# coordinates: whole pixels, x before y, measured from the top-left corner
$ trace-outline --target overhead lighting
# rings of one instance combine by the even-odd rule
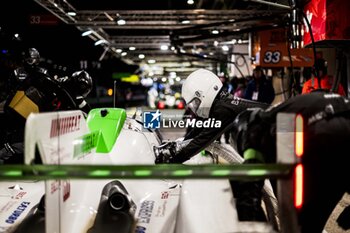
[[[110,16],[107,12],[104,12],[104,14],[110,21],[114,21],[114,18]]]
[[[144,54],[140,54],[138,55],[139,59],[144,59],[145,57],[145,55]]]
[[[223,45],[222,48],[222,50],[227,52],[228,50],[229,52],[229,47],[227,45]]]
[[[180,83],[181,79],[180,77],[176,77],[175,79],[178,83],[179,81]]]
[[[214,34],[219,34],[219,31],[217,30],[212,30],[211,33]]]
[[[149,65],[150,64],[153,64],[157,62],[155,61],[157,60],[152,59],[148,60]]]
[[[184,24],[189,24],[190,22],[190,20],[182,20],[181,23]]]
[[[119,19],[118,21],[117,19],[117,24],[120,25],[125,25],[126,23],[127,22],[123,19]]]
[[[116,49],[117,54],[118,53],[121,53],[122,51],[122,49]]]
[[[213,43],[215,47],[219,45],[219,42],[218,41],[214,41],[214,43]]]
[[[160,80],[162,80],[162,82],[166,82],[168,80],[164,77]]]
[[[96,46],[102,44],[107,43],[107,41],[103,39],[99,39],[101,40],[96,41],[94,45]]]
[[[132,51],[136,50],[136,48],[134,47],[129,47],[129,50]]]
[[[190,5],[194,4],[194,0],[188,0],[187,3],[188,4]]]
[[[93,33],[93,31],[92,30],[88,30],[84,32],[80,35],[83,36],[87,36]]]
[[[171,50],[174,51],[175,49],[174,45],[173,47],[172,45]]]
[[[166,45],[161,45],[161,50],[168,50],[168,46]]]
[[[76,12],[68,12],[67,15],[72,16],[76,16]]]
[[[127,52],[123,52],[122,51],[121,56],[126,56],[127,54]]]

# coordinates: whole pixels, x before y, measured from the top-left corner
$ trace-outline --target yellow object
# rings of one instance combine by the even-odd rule
[[[128,77],[123,77],[120,79],[124,82],[139,82],[140,80],[140,79],[138,75],[131,75]]]
[[[107,91],[107,95],[110,96],[114,95],[113,94],[113,89],[109,88]]]
[[[9,105],[9,106],[26,119],[29,115],[31,112],[38,113],[39,111],[39,107],[30,99],[25,95],[24,91],[17,91],[15,95]]]

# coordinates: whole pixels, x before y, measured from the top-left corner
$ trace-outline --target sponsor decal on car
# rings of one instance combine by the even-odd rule
[[[30,204],[30,202],[22,202],[13,212],[5,221],[6,223],[11,224],[15,223],[15,222],[18,218],[27,208]]]
[[[165,191],[161,193],[161,199],[168,199],[169,195],[169,192]]]
[[[14,198],[15,199],[21,199],[28,193],[26,192],[22,191],[17,194],[16,195]]]
[[[135,233],[145,233],[146,232],[146,228],[141,226],[136,226],[135,231]]]
[[[74,147],[73,158],[79,158],[91,152],[91,150],[97,146],[97,141],[99,132],[98,131],[94,131],[94,132],[84,135],[83,136],[79,138],[74,140],[73,143]]]
[[[167,204],[167,200],[164,200],[162,204],[158,206],[155,216],[156,217],[164,217],[166,216]]]
[[[74,115],[76,116],[61,117],[63,118],[53,119],[51,122],[50,138],[56,137],[60,135],[62,135],[73,132],[77,131],[80,129],[80,125],[81,115]]]
[[[140,210],[138,214],[138,219],[140,223],[149,223],[151,218],[153,209],[154,207],[155,201],[148,200],[141,203],[141,205]]]

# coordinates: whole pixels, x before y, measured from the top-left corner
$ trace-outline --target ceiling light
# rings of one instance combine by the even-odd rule
[[[125,25],[126,23],[127,22],[123,19],[119,19],[117,22],[118,25]]]
[[[127,52],[123,52],[122,51],[121,56],[126,56],[127,54]]]
[[[152,59],[148,60],[149,65],[150,64],[153,64],[157,62],[155,61],[157,60]]]
[[[168,50],[168,46],[166,45],[161,45],[161,50]]]
[[[72,16],[76,16],[76,12],[68,12],[67,15]]]
[[[175,49],[174,45],[173,47],[172,45],[171,50],[174,51]]]
[[[130,52],[131,51],[133,51],[137,48],[133,47],[129,47]]]
[[[144,54],[140,54],[138,55],[139,59],[144,59],[145,57],[145,55]]]
[[[180,83],[181,79],[180,77],[176,77],[175,79],[178,83],[179,81]]]
[[[162,82],[166,82],[168,80],[164,77],[160,80],[162,80]]]
[[[188,4],[190,5],[194,4],[194,0],[188,0],[187,3]]]
[[[87,36],[93,33],[93,31],[92,30],[88,30],[84,32],[80,35],[83,36]]]
[[[218,46],[219,42],[218,41],[214,41],[213,45],[214,43],[214,46]]]
[[[227,45],[223,45],[222,48],[223,51],[229,51],[229,47]]]
[[[107,41],[103,39],[99,39],[101,40],[96,41],[94,45],[96,46],[102,44],[107,43]]]
[[[121,53],[122,51],[122,49],[116,49],[117,54],[118,53]]]
[[[219,31],[217,30],[212,30],[211,33],[214,34],[219,34]]]
[[[181,23],[184,24],[189,24],[190,22],[190,20],[182,20]]]

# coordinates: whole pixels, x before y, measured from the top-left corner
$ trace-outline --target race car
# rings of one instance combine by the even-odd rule
[[[274,232],[279,229],[276,206],[276,198],[268,182],[266,182],[264,204],[270,222],[242,222],[238,220],[231,188],[227,179],[153,179],[125,179],[118,177],[111,179],[68,179],[64,180],[48,179],[43,181],[39,176],[37,180],[21,180],[0,182],[0,232],[60,232],[64,233],[125,232],[177,233],[188,232]],[[125,110],[116,108],[92,109],[86,119],[81,111],[67,111],[31,114],[27,120],[25,134],[25,161],[26,165],[38,163],[49,165],[153,165],[155,160],[153,147],[162,144],[161,135],[155,130],[145,129],[138,117],[127,117]],[[221,156],[224,161],[240,163],[242,159],[219,145],[215,145],[207,150],[212,154]],[[198,154],[185,164],[213,163],[218,160]],[[91,170],[88,174],[98,177],[107,174],[109,170]],[[141,169],[133,172],[133,176],[146,176],[150,171]],[[63,172],[58,169],[56,173]]]

